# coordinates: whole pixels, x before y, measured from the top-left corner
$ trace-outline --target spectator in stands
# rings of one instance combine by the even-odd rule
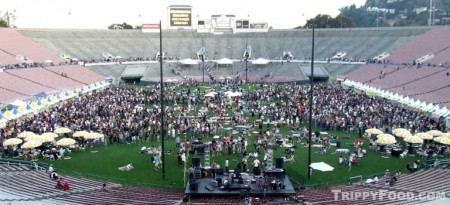
[[[70,183],[69,182],[65,182],[63,186],[63,190],[65,191],[69,191],[70,189]]]
[[[107,187],[106,183],[103,183],[102,188],[101,190],[106,192],[110,191],[107,189]]]
[[[48,166],[47,172],[50,173],[54,172],[56,170],[53,169],[53,165],[51,164],[52,165]]]
[[[49,176],[50,178],[50,179],[54,180],[58,180],[59,178],[58,174],[54,171],[52,172],[51,172]]]
[[[58,189],[63,189],[63,185],[60,180],[58,180],[56,185],[55,188]]]
[[[384,177],[388,178],[391,177],[391,173],[390,172],[388,168],[384,174]]]

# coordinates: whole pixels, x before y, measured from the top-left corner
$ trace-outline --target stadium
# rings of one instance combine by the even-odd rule
[[[241,20],[232,15],[212,15],[210,19],[199,19],[195,29],[191,24],[191,7],[176,5],[168,8],[169,27],[164,29],[158,24],[143,24],[140,30],[52,29],[0,28],[0,141],[2,145],[0,163],[0,204],[306,204],[445,204],[449,202],[450,124],[450,26],[411,27],[270,29],[267,23],[253,23],[247,19]]]

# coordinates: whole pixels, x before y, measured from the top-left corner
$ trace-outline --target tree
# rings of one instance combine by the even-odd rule
[[[1,18],[0,19],[0,27],[8,27],[7,22]]]
[[[119,24],[113,24],[109,26],[108,25],[108,29],[133,29],[133,26],[128,24],[124,22],[125,23]]]
[[[7,11],[2,15],[0,11],[0,27],[14,27],[14,25],[13,23],[16,19],[16,17],[14,13],[16,11],[12,12]]]
[[[349,17],[342,15],[338,15],[333,19],[335,26],[334,24],[333,28],[349,28],[354,27],[354,23],[353,22]]]
[[[302,27],[306,28],[311,27],[312,24],[314,24],[316,28],[344,28],[353,27],[354,25],[351,19],[345,16],[339,14],[336,18],[332,18],[330,15],[326,15],[320,14],[315,17],[311,19],[307,20],[306,24]],[[299,26],[295,28],[303,28]]]

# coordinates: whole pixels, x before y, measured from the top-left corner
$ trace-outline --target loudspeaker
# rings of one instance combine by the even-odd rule
[[[275,161],[275,167],[281,169],[283,169],[284,165],[284,159],[282,158],[276,158]]]
[[[209,186],[210,185],[205,185],[205,189],[209,191],[213,191],[215,189]]]
[[[223,175],[224,171],[221,167],[220,169],[216,169],[216,174],[219,175]]]
[[[341,143],[342,142],[338,141],[336,143],[336,148],[340,148],[341,147]]]
[[[198,183],[194,182],[196,183],[190,183],[189,185],[189,189],[193,191],[199,190],[198,189]]]
[[[199,167],[200,165],[200,158],[196,157],[193,157],[192,159],[192,163],[194,167]]]

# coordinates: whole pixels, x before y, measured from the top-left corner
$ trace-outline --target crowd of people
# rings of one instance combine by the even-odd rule
[[[182,153],[188,152],[190,145],[188,139],[195,140],[199,137],[222,135],[223,137],[214,141],[211,146],[214,155],[231,154],[242,154],[242,158],[255,155],[247,152],[248,142],[246,138],[250,134],[245,132],[236,136],[229,132],[223,135],[225,122],[235,126],[241,125],[259,129],[258,139],[263,143],[255,143],[255,151],[269,146],[268,137],[283,135],[280,131],[281,126],[285,125],[292,131],[302,131],[301,124],[308,122],[309,101],[308,96],[309,86],[290,84],[281,85],[273,84],[249,84],[250,91],[243,89],[237,84],[230,84],[222,83],[212,84],[211,90],[215,90],[219,93],[212,97],[204,97],[207,91],[200,89],[201,85],[197,82],[189,83],[181,82],[168,84],[164,95],[165,109],[165,134],[169,139],[174,139],[181,150],[176,153],[182,158]],[[160,127],[161,110],[158,104],[159,100],[159,85],[152,85],[148,87],[113,87],[87,95],[77,97],[73,100],[58,104],[35,115],[8,122],[6,126],[0,130],[1,141],[14,137],[24,131],[31,131],[39,134],[53,131],[59,127],[67,127],[75,131],[83,130],[99,132],[105,135],[104,143],[115,144],[131,143],[136,140],[146,141],[153,140],[160,140]],[[349,89],[345,89],[335,84],[319,84],[314,87],[313,110],[313,121],[322,131],[333,130],[356,131],[362,133],[365,129],[374,127],[389,131],[394,128],[401,127],[406,128],[414,132],[425,131],[433,129],[446,130],[444,119],[435,119],[423,113],[409,109],[388,100],[374,97],[369,97],[362,93]],[[242,96],[230,98],[223,93],[226,89],[241,92]],[[160,159],[153,157],[152,161],[159,165]],[[193,110],[199,111],[199,115],[191,115]],[[213,115],[215,120],[210,120]],[[155,166],[156,171],[160,166]]]

